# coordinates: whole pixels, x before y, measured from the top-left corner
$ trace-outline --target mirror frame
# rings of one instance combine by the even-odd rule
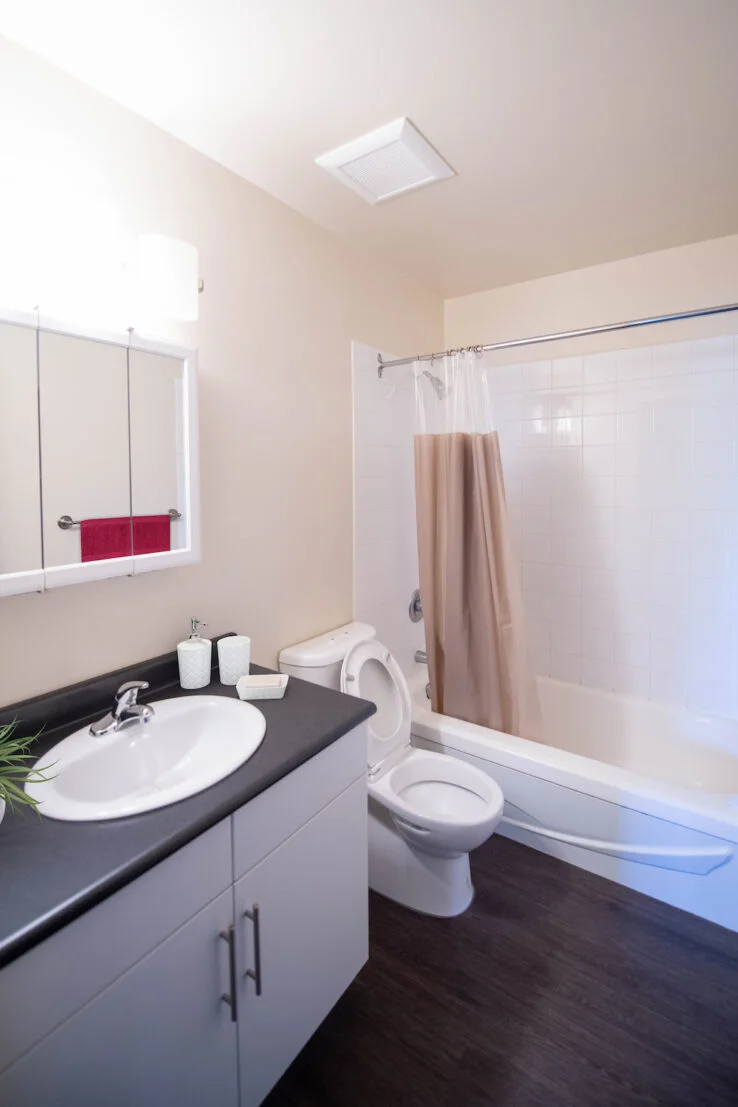
[[[157,553],[35,569],[0,575],[0,597],[35,591],[39,592],[65,585],[132,575],[196,563],[201,560],[197,375],[197,350],[141,337],[132,329],[126,333],[110,332],[67,324],[41,314],[0,309],[0,323],[23,327],[38,332],[48,332],[119,347],[176,358],[183,363],[183,382],[184,504],[175,506],[181,511],[185,537],[184,545],[176,549]],[[42,471],[39,505],[39,525],[43,526],[43,473]]]

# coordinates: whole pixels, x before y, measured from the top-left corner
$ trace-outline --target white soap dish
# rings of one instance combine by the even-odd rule
[[[288,674],[276,674],[272,675],[256,674],[239,678],[236,685],[238,695],[241,700],[276,699],[284,696],[289,678]]]

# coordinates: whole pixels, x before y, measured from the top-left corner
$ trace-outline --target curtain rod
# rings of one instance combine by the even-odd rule
[[[467,347],[470,351],[485,352],[518,347],[612,332],[663,323],[738,311],[738,303],[731,304],[621,322],[538,336]],[[386,361],[378,354],[378,375],[381,379],[386,368],[411,364],[420,361],[429,361],[462,351],[453,349],[445,351]]]

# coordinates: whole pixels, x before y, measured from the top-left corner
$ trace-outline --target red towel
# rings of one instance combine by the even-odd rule
[[[82,520],[80,524],[81,540],[81,560],[84,562],[130,556],[131,550],[131,521],[127,516],[118,518],[103,518]]]
[[[127,517],[82,520],[80,525],[81,535],[81,561],[85,562],[131,556],[131,519]],[[171,520],[169,515],[133,516],[133,553],[140,555],[170,550],[170,530]]]
[[[166,551],[170,551],[170,539],[171,517],[167,515],[133,516],[133,536],[134,554],[140,555]]]

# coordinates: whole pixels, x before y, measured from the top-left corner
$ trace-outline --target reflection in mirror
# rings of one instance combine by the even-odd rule
[[[36,331],[30,328],[0,323],[0,575],[41,570],[42,562],[38,421]]]
[[[132,349],[129,353],[129,383],[132,509],[134,524],[134,551],[137,555],[180,549],[186,545],[186,525],[185,464],[183,434],[183,417],[184,363],[178,358]],[[168,514],[179,513],[179,519]]]
[[[127,384],[127,353],[124,347],[43,331],[39,335],[39,373],[41,404],[41,454],[42,458],[44,559],[46,568],[126,557],[131,555],[130,491]],[[68,515],[74,524],[63,530],[57,520]]]

